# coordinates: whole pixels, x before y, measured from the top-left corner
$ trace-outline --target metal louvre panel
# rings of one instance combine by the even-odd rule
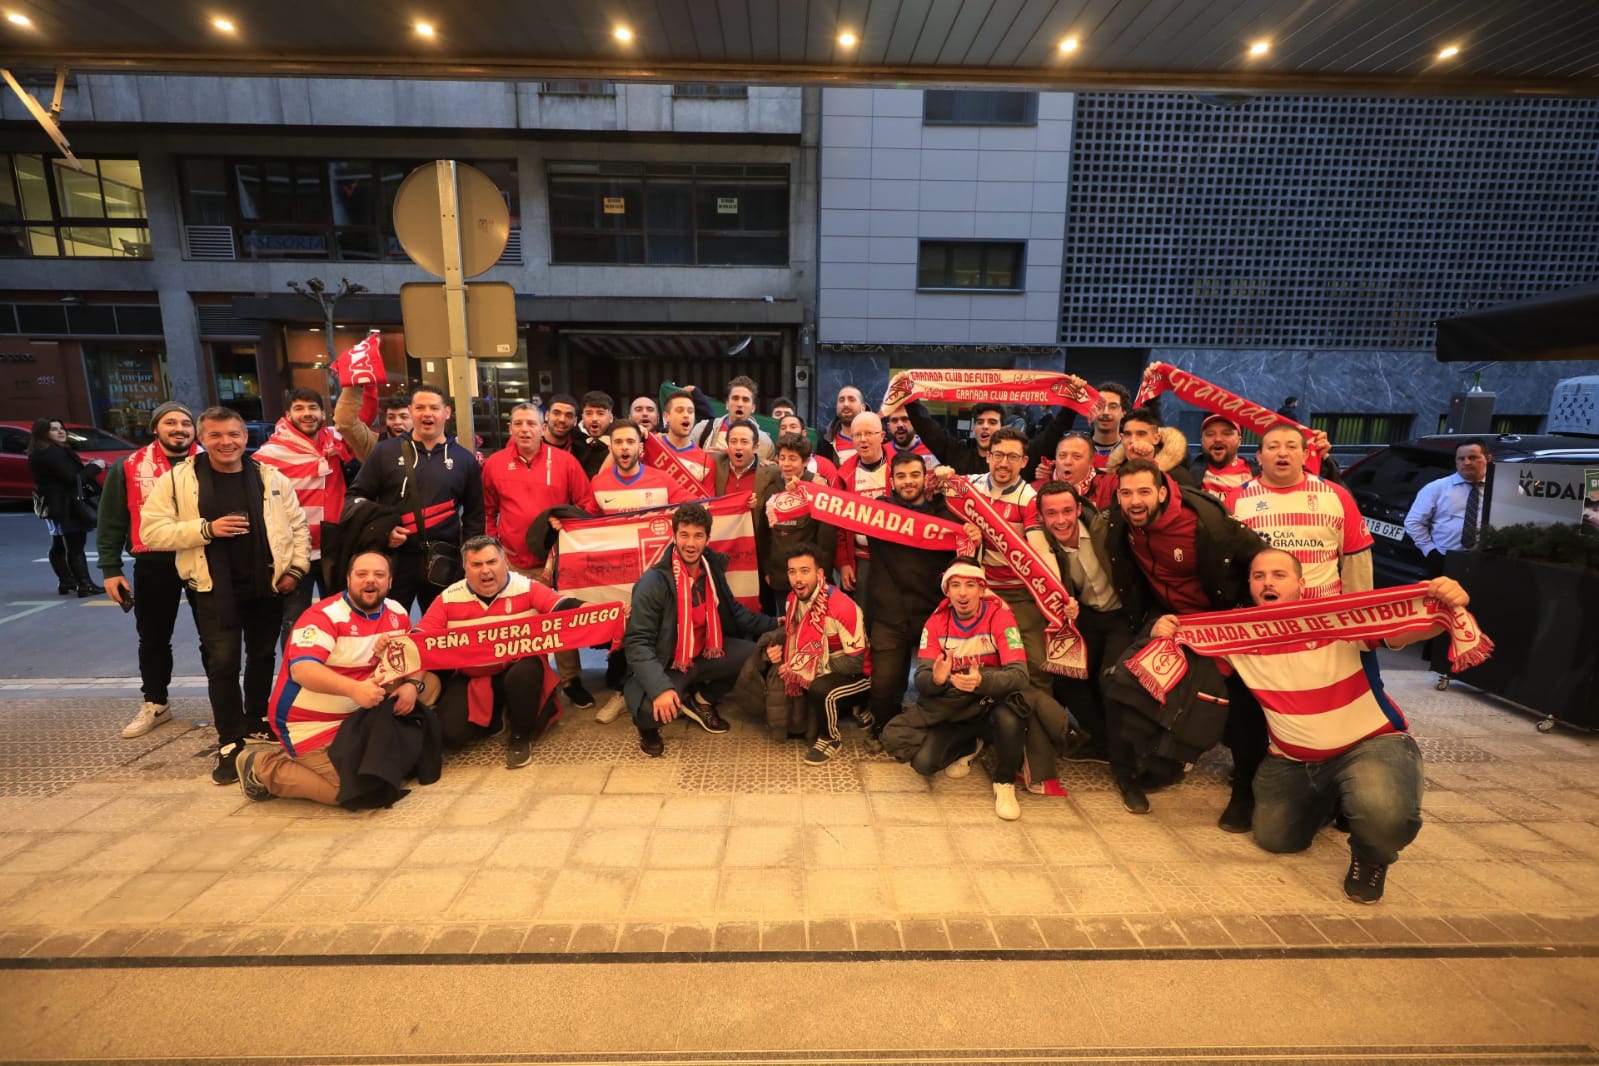
[[[501,257],[497,260],[496,265],[521,265],[523,261],[522,254],[522,236],[520,228],[512,226],[509,231],[507,243]]]
[[[237,258],[232,227],[222,226],[196,225],[184,227],[185,258],[195,260],[231,261]]]

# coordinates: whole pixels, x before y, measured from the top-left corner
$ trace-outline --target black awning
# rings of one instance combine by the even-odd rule
[[[1441,362],[1565,360],[1599,359],[1599,282],[1439,320],[1436,325],[1436,359]]]

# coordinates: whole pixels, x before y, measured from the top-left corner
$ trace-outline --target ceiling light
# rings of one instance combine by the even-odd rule
[[[1267,54],[1271,48],[1271,44],[1268,40],[1262,39],[1252,43],[1249,48],[1249,54],[1252,56],[1261,56]]]
[[[844,47],[852,47],[857,44],[858,40],[855,34],[847,31],[839,34],[837,40],[840,45]]]
[[[1059,50],[1064,53],[1068,53],[1076,51],[1079,46],[1079,40],[1075,37],[1067,37],[1060,42],[1059,46]]]
[[[235,24],[229,19],[222,17],[217,17],[210,20],[213,27],[221,32],[232,33],[236,30]]]
[[[435,28],[431,23],[423,22],[417,22],[414,28],[417,34],[424,37],[433,37],[435,33]]]
[[[613,35],[616,40],[625,43],[630,42],[633,38],[633,33],[631,29],[625,26],[618,26],[613,31]]]
[[[1451,45],[1441,49],[1437,56],[1438,60],[1445,60],[1458,55],[1460,50],[1458,46]]]
[[[32,25],[31,20],[25,15],[18,12],[8,12],[6,16],[8,22],[21,27],[28,27]]]

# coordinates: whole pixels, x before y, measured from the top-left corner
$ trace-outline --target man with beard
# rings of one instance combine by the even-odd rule
[[[660,427],[660,414],[656,400],[648,396],[639,396],[633,400],[629,410],[629,416],[640,428],[646,434],[658,431]]]
[[[664,442],[693,478],[701,482],[705,495],[711,495],[714,485],[709,455],[693,440],[692,431],[695,424],[696,412],[694,395],[686,390],[678,390],[666,396],[662,426]]]
[[[1108,455],[1104,470],[1111,475],[1117,474],[1121,466],[1130,459],[1139,458],[1154,461],[1161,470],[1182,486],[1195,487],[1195,481],[1187,466],[1187,439],[1177,428],[1164,425],[1158,412],[1152,405],[1134,409],[1123,416],[1121,426],[1121,443]]]
[[[168,401],[155,408],[150,426],[154,441],[109,466],[104,479],[97,524],[98,565],[104,574],[103,585],[110,599],[122,607],[132,602],[138,636],[138,657],[142,697],[141,708],[121,733],[124,738],[138,738],[171,718],[168,700],[173,668],[171,639],[185,585],[176,572],[173,552],[151,550],[141,534],[141,513],[145,500],[159,477],[197,452],[192,412],[180,402]],[[125,549],[133,556],[132,584],[124,575],[123,553]],[[194,594],[188,593],[192,613]]]
[[[856,415],[849,429],[853,450],[849,458],[841,462],[838,473],[839,486],[845,491],[873,499],[882,499],[887,493],[889,469],[881,420],[876,414],[868,412]],[[855,534],[853,538],[853,552],[839,560],[840,584],[847,590],[854,591],[865,582],[870,566],[869,544],[865,535]]]
[[[921,457],[930,470],[937,465],[937,458],[916,432],[907,413],[903,409],[885,418],[884,423],[895,453],[910,452]]]
[[[871,684],[864,620],[855,602],[827,581],[814,546],[801,543],[788,550],[786,566],[791,593],[785,604],[782,639],[772,641],[765,650],[769,663],[779,668],[768,673],[767,686],[778,688],[787,698],[804,700],[809,719],[808,731],[816,736],[804,759],[805,765],[818,766],[830,761],[843,747],[837,719],[841,711],[864,706]]]
[[[255,459],[279,470],[294,488],[311,534],[311,572],[284,601],[281,642],[286,650],[294,622],[309,608],[313,599],[313,584],[324,597],[336,589],[338,575],[326,573],[321,564],[324,538],[330,546],[336,544],[345,494],[344,464],[357,457],[337,431],[325,425],[322,398],[315,390],[296,388],[289,393],[287,414],[279,419],[271,436],[256,452]]]
[[[532,403],[519,403],[512,409],[510,423],[511,442],[505,449],[489,457],[482,466],[485,533],[500,543],[510,565],[519,575],[547,585],[550,581],[541,558],[527,545],[528,530],[539,516],[554,506],[575,506],[593,515],[600,512],[589,480],[573,455],[547,443],[542,413]],[[594,698],[581,683],[581,660],[577,649],[554,653],[563,692],[574,707],[584,709],[594,706]]]
[[[732,686],[744,662],[755,652],[754,638],[778,626],[777,620],[744,607],[733,595],[726,581],[727,556],[707,548],[713,520],[702,504],[690,503],[679,506],[671,518],[673,541],[658,562],[643,573],[634,587],[631,611],[623,637],[628,669],[623,693],[640,734],[640,749],[653,758],[665,753],[660,728],[683,716],[710,733],[726,733],[729,727],[715,709],[715,702]]]
[[[341,780],[328,751],[342,723],[359,709],[387,704],[395,716],[409,715],[417,704],[424,683],[416,679],[401,679],[388,691],[374,680],[378,642],[384,634],[404,634],[410,626],[409,616],[387,596],[391,583],[388,557],[378,552],[359,552],[351,558],[343,592],[313,604],[296,619],[271,699],[270,723],[279,746],[250,745],[237,760],[238,784],[250,799],[302,798],[335,807]]]
[[[613,422],[610,427],[609,446],[612,463],[592,477],[591,484],[594,499],[602,513],[610,514],[685,502],[693,497],[682,489],[664,472],[642,464],[643,433],[636,423],[626,419]]]
[[[694,426],[691,434],[695,443],[709,453],[725,451],[728,447],[727,438],[732,426],[739,421],[748,420],[751,426],[755,426],[753,420],[756,409],[756,388],[754,380],[742,374],[729,380],[726,397],[726,415],[719,419],[711,416],[711,408],[697,390],[691,393],[700,419]],[[757,453],[762,461],[772,459],[773,447],[771,440],[757,428]]]
[[[1028,686],[1026,658],[1016,621],[1001,599],[989,592],[983,566],[958,558],[942,575],[941,587],[946,599],[928,618],[922,632],[915,682],[919,701],[891,721],[882,732],[883,749],[927,778],[942,770],[950,778],[966,777],[988,734],[994,737],[997,758],[993,784],[996,814],[1006,821],[1021,817],[1014,782],[1023,762],[1026,726],[1003,698]]]
[[[762,609],[775,612],[782,590],[788,586],[787,551],[793,545],[804,544],[814,549],[816,565],[824,575],[832,573],[842,542],[851,535],[803,511],[790,515],[779,515],[771,504],[772,498],[803,481],[834,488],[830,482],[808,467],[812,457],[810,440],[803,433],[779,435],[775,462],[780,479],[769,480],[758,495],[756,513],[756,539],[762,582]]]
[[[913,401],[899,408],[882,412],[888,418],[902,411],[909,418],[916,434],[924,440],[938,460],[938,464],[963,475],[980,475],[989,471],[988,456],[992,435],[999,430],[1003,422],[1004,410],[1001,404],[987,402],[977,403],[972,410],[972,441],[958,442],[935,421],[921,401]]]
[[[835,418],[823,436],[833,449],[835,462],[842,467],[854,455],[856,448],[853,439],[853,422],[866,409],[861,391],[853,385],[845,385],[838,390],[835,403]]]
[[[1038,489],[1050,481],[1061,482],[1071,486],[1082,500],[1092,505],[1095,510],[1104,510],[1116,502],[1116,478],[1095,466],[1094,446],[1090,439],[1082,434],[1073,432],[1064,436],[1057,445],[1053,462],[1048,464],[1040,462],[1037,468],[1039,476],[1033,486]]]
[[[1238,454],[1241,441],[1241,433],[1239,425],[1226,416],[1212,413],[1201,422],[1201,455],[1192,462],[1190,471],[1200,487],[1223,501],[1228,494],[1256,476],[1258,470]]]
[[[940,603],[939,578],[954,560],[954,551],[904,545],[883,538],[869,537],[869,549],[876,563],[866,574],[861,600],[868,622],[868,638],[873,660],[870,712],[874,722],[867,748],[881,751],[880,734],[885,725],[901,712],[907,685],[907,676],[925,621]],[[955,520],[942,494],[929,494],[928,470],[918,456],[901,450],[890,461],[890,493],[885,500],[892,506],[933,518]]]
[[[546,662],[542,655],[530,655],[508,661],[497,661],[440,675],[441,690],[435,705],[445,749],[455,750],[478,738],[496,735],[503,724],[508,734],[505,763],[507,769],[521,768],[531,761],[531,746],[560,716],[559,704],[544,692]],[[483,535],[466,541],[461,548],[466,577],[443,591],[426,612],[414,631],[418,637],[437,636],[461,624],[487,621],[495,617],[534,611],[541,614],[576,608],[583,603],[511,571],[500,542]]]
[[[1098,468],[1104,469],[1110,455],[1121,442],[1121,424],[1123,416],[1132,408],[1132,395],[1126,387],[1116,382],[1105,382],[1095,387],[1102,400],[1092,420],[1091,440],[1094,454],[1093,463]]]
[[[403,511],[406,517],[390,530],[386,547],[393,553],[391,595],[407,612],[415,602],[425,611],[443,586],[429,579],[429,556],[439,557],[433,569],[442,570],[445,560],[458,559],[460,543],[484,530],[484,496],[480,464],[473,452],[444,437],[451,411],[441,390],[430,386],[421,386],[412,391],[410,410],[414,427],[409,435],[377,443],[350,488],[350,495]]]
[[[236,762],[246,737],[266,736],[268,703],[274,677],[274,652],[281,626],[282,600],[304,579],[309,563],[310,538],[305,519],[290,485],[276,469],[244,456],[248,438],[243,416],[228,408],[212,407],[199,416],[199,439],[204,451],[160,475],[141,508],[141,527],[146,544],[153,550],[174,552],[177,575],[189,585],[219,745],[211,779],[223,785],[237,781]]]
[[[575,458],[579,458],[574,445],[573,434],[578,421],[578,407],[575,398],[567,394],[556,394],[551,400],[544,412],[544,441],[558,449],[568,452]]]
[[[1248,563],[1266,546],[1257,534],[1236,521],[1218,501],[1200,489],[1180,486],[1150,459],[1134,458],[1121,465],[1118,486],[1118,506],[1096,516],[1089,532],[1094,543],[1103,543],[1114,589],[1131,619],[1154,613],[1179,615],[1233,608],[1247,602]],[[1247,832],[1254,804],[1250,781],[1265,752],[1265,737],[1257,716],[1229,714],[1224,742],[1232,749],[1234,760],[1233,794],[1217,825],[1230,832]],[[1122,776],[1116,782],[1125,808],[1131,813],[1149,813],[1149,802],[1138,780]],[[1136,714],[1135,709],[1107,709],[1107,718],[1115,713]]]
[[[1272,853],[1305,851],[1323,826],[1341,813],[1349,835],[1350,862],[1342,885],[1346,896],[1355,903],[1374,904],[1383,896],[1387,869],[1420,831],[1423,772],[1420,752],[1402,713],[1383,690],[1376,655],[1377,642],[1311,638],[1301,645],[1270,652],[1230,654],[1223,657],[1262,698],[1271,749],[1252,780],[1256,804],[1252,827],[1257,845]],[[1299,601],[1306,591],[1300,562],[1288,552],[1268,547],[1253,557],[1249,575],[1250,597],[1256,606]],[[1428,582],[1428,595],[1449,607],[1464,608],[1470,601],[1464,589],[1452,579],[1440,577]],[[1444,630],[1438,627],[1381,641],[1391,649],[1431,639]],[[1155,622],[1151,635],[1165,639],[1176,633],[1179,619],[1166,615]]]
[[[582,400],[581,434],[574,434],[572,438],[572,453],[579,461],[586,475],[592,478],[611,455],[607,433],[613,421],[613,400],[607,393],[596,390],[585,393]]]

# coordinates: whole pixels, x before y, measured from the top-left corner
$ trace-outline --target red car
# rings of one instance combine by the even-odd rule
[[[0,422],[0,500],[31,500],[33,484],[27,456],[32,424],[28,422]],[[84,460],[103,459],[108,466],[139,446],[98,428],[77,424],[67,424],[68,443]]]

